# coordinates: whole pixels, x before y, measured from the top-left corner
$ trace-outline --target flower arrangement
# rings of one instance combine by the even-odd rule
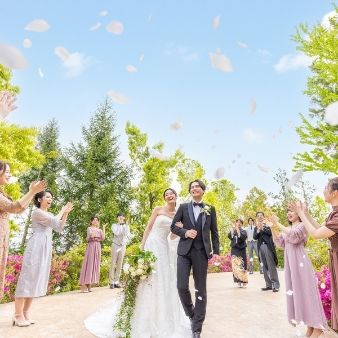
[[[202,213],[205,213],[206,215],[210,215],[211,209],[212,208],[208,205],[204,205],[204,207],[200,209],[201,214]]]
[[[228,254],[224,256],[220,256],[217,258],[214,257],[209,260],[208,263],[208,273],[221,272],[232,272],[232,260],[231,255],[229,252]]]
[[[321,300],[326,318],[329,322],[331,319],[331,275],[329,270],[327,266],[323,266],[321,270],[317,272],[316,273],[317,282]]]
[[[124,334],[124,337],[131,338],[131,322],[134,310],[136,297],[137,288],[141,280],[146,280],[151,274],[156,272],[153,269],[156,258],[152,252],[142,250],[138,248],[134,253],[127,257],[126,256],[126,261],[123,267],[123,276],[122,278],[125,284],[122,304],[116,317],[116,321],[114,325],[114,329]]]

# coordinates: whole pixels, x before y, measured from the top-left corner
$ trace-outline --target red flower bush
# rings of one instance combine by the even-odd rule
[[[219,258],[214,258],[216,257],[211,258],[208,262],[208,273],[223,272],[231,272],[232,270],[231,259],[231,255],[229,252],[227,255],[223,256],[219,256]]]
[[[4,296],[1,300],[0,303],[4,303],[9,302],[14,300],[16,285],[18,280],[22,265],[23,256],[19,255],[9,255],[7,261],[5,281],[4,290]],[[48,294],[52,294],[59,291],[61,288],[62,282],[67,275],[67,270],[69,262],[63,258],[55,256],[52,260],[51,268],[50,277],[48,285]]]
[[[316,277],[317,279],[319,292],[325,315],[327,319],[327,320],[331,320],[331,275],[328,267],[324,266],[319,272],[316,272]]]

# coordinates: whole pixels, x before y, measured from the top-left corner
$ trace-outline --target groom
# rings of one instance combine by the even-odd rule
[[[206,284],[208,264],[208,260],[213,256],[219,256],[219,238],[217,224],[216,212],[214,207],[206,204],[202,200],[206,187],[202,181],[195,180],[189,184],[189,191],[192,197],[192,202],[181,204],[173,220],[171,227],[171,231],[181,237],[178,245],[177,272],[177,286],[180,299],[186,315],[190,318],[193,335],[194,338],[199,338],[202,330],[202,325],[205,319],[207,299]],[[195,305],[193,304],[189,287],[189,279],[191,268],[193,269],[193,276],[195,287]],[[183,222],[183,228],[176,225],[177,222]],[[212,241],[212,249],[210,241],[210,233]]]

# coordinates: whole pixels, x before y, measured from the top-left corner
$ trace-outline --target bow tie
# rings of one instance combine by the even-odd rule
[[[198,203],[197,202],[193,202],[193,203],[194,208],[196,206],[200,206],[198,207],[203,208],[204,204],[202,202]]]

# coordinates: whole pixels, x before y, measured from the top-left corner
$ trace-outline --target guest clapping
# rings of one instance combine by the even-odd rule
[[[29,317],[29,310],[32,304],[33,298],[40,297],[46,295],[47,291],[50,272],[52,256],[52,230],[59,232],[63,231],[67,218],[73,207],[72,203],[68,202],[61,210],[57,216],[55,216],[47,211],[52,206],[53,194],[49,191],[44,191],[35,195],[34,199],[34,203],[37,208],[32,213],[32,235],[28,241],[24,254],[22,266],[15,293],[15,316],[13,319],[13,325],[22,326],[28,326],[35,323]]]
[[[238,284],[239,287],[246,287],[248,282],[247,267],[247,262],[246,249],[247,245],[246,243],[247,235],[246,231],[242,227],[244,222],[240,219],[237,219],[232,227],[231,231],[229,232],[228,237],[231,241],[231,248],[232,264],[233,276],[234,282]]]
[[[79,283],[81,286],[81,292],[91,292],[91,284],[99,284],[100,272],[101,248],[100,242],[104,240],[105,236],[105,229],[106,225],[104,225],[102,230],[99,228],[100,224],[99,217],[95,215],[91,219],[91,225],[87,229],[87,245],[84,259],[81,270]]]
[[[319,337],[322,333],[323,329],[327,328],[327,324],[318,289],[314,270],[305,249],[307,238],[307,231],[298,214],[288,208],[287,215],[290,226],[285,226],[280,224],[277,216],[272,216],[271,220],[273,224],[273,229],[278,227],[282,231],[280,235],[275,237],[275,242],[279,245],[284,248],[284,259],[285,283],[287,298],[287,310],[288,320],[291,325],[295,325],[295,323],[305,323],[308,327],[306,337]]]
[[[36,193],[43,191],[46,187],[46,181],[38,181],[34,182],[30,185],[28,193],[23,196],[19,201],[13,202],[11,198],[6,195],[3,190],[4,186],[9,183],[11,177],[9,164],[1,160],[0,161],[0,299],[2,298],[4,289],[4,285],[5,271],[8,254],[9,242],[9,221],[8,223],[9,214],[17,214],[23,212],[28,206]]]
[[[292,210],[297,212],[301,219],[305,227],[311,236],[316,239],[323,239],[327,238],[331,241],[330,258],[331,284],[331,326],[334,330],[338,330],[338,176],[329,180],[324,190],[324,198],[327,203],[331,205],[332,210],[322,225],[321,225],[311,217],[306,205],[300,202],[295,203],[290,206]]]

